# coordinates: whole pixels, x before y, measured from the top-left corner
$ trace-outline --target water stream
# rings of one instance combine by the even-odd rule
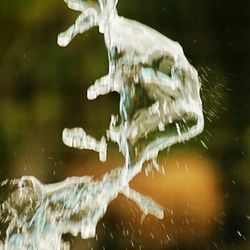
[[[196,70],[187,60],[179,43],[175,42],[152,29],[138,22],[119,16],[116,9],[118,0],[99,0],[98,4],[90,1],[72,0],[64,0],[68,7],[80,13],[73,25],[58,36],[58,45],[67,46],[76,35],[84,32],[95,26],[99,26],[99,32],[104,35],[109,61],[109,70],[107,74],[94,82],[87,91],[87,98],[91,100],[115,90],[120,96],[120,114],[112,115],[109,128],[100,141],[90,136],[81,127],[64,129],[62,139],[65,145],[75,148],[93,150],[99,153],[100,161],[106,161],[107,140],[116,142],[125,160],[124,166],[118,167],[105,174],[100,180],[94,180],[88,176],[68,178],[60,183],[45,185],[34,177],[28,176],[13,180],[7,180],[0,184],[1,195],[0,216],[5,231],[0,233],[0,249],[50,250],[70,249],[69,243],[62,241],[62,234],[69,233],[75,236],[80,233],[82,238],[86,239],[95,236],[96,227],[98,222],[104,215],[110,202],[121,193],[136,203],[145,215],[151,214],[160,219],[164,216],[163,208],[149,197],[144,196],[129,187],[129,183],[136,175],[142,171],[143,163],[150,160],[158,170],[157,156],[160,151],[172,145],[189,139],[199,134],[203,129],[204,124],[200,94],[200,81]]]

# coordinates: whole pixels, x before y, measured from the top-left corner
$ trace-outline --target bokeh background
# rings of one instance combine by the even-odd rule
[[[245,250],[250,249],[249,233],[250,229],[250,103],[250,1],[202,0],[120,0],[118,7],[120,15],[137,20],[154,28],[174,40],[179,41],[192,64],[198,69],[202,82],[202,97],[206,122],[205,130],[201,135],[184,144],[176,145],[160,154],[159,161],[165,168],[165,176],[154,171],[147,177],[142,173],[133,181],[132,186],[137,190],[152,197],[165,207],[165,219],[160,221],[150,216],[144,219],[135,204],[121,196],[110,205],[107,213],[98,225],[96,238],[87,241],[65,234],[65,240],[69,240],[73,249],[104,249],[108,250],[117,249],[236,249]],[[89,102],[86,97],[86,89],[98,78],[106,74],[108,67],[108,61],[103,38],[96,28],[78,37],[66,48],[61,48],[56,44],[57,34],[69,27],[74,21],[78,13],[69,10],[62,0],[26,0],[12,1],[2,0],[0,8],[0,177],[1,181],[20,177],[24,175],[34,175],[45,183],[60,181],[69,176],[93,175],[97,178],[112,168],[122,164],[123,160],[114,144],[109,145],[108,161],[104,164],[99,162],[97,153],[71,149],[64,146],[61,140],[61,134],[64,127],[83,126],[88,133],[97,138],[104,134],[109,123],[110,115],[118,113],[119,96],[114,93]]]

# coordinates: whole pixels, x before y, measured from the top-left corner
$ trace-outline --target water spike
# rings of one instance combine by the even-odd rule
[[[107,144],[105,138],[106,137],[102,137],[101,141],[98,141],[94,138],[88,135],[87,134],[82,128],[75,128],[71,129],[65,128],[63,131],[62,135],[62,139],[64,143],[66,146],[75,148],[80,149],[87,149],[99,152],[99,157],[101,161],[106,161],[106,156]]]
[[[91,28],[98,25],[98,14],[96,10],[92,8],[88,8],[90,9],[86,9],[82,14],[80,14],[73,25],[69,27],[66,31],[59,34],[57,42],[59,46],[64,47],[68,45],[73,39],[77,34],[80,34],[85,32]]]

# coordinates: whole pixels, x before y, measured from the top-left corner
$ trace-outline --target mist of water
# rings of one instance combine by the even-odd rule
[[[110,125],[105,136],[99,141],[89,135],[81,128],[64,129],[62,137],[64,143],[70,147],[93,150],[99,153],[100,161],[106,161],[107,140],[116,142],[125,159],[125,164],[107,173],[99,180],[94,180],[88,176],[68,178],[57,184],[44,185],[34,177],[26,176],[16,180],[7,180],[1,184],[1,204],[0,209],[1,223],[6,231],[0,233],[0,249],[14,249],[50,250],[70,249],[69,243],[62,241],[62,234],[69,233],[75,236],[80,233],[82,238],[86,239],[95,236],[96,227],[98,222],[104,215],[110,202],[116,198],[120,193],[137,203],[139,207],[145,215],[151,214],[160,219],[164,216],[163,208],[148,197],[142,195],[129,187],[130,181],[141,171],[144,162],[151,161],[155,167],[159,169],[156,159],[160,151],[176,143],[190,139],[200,133],[203,129],[204,124],[200,94],[200,83],[197,72],[193,66],[187,60],[179,43],[173,41],[154,30],[138,22],[119,16],[116,9],[117,0],[99,0],[99,4],[95,4],[89,1],[73,0],[64,0],[68,7],[81,13],[75,23],[67,30],[58,36],[58,45],[67,46],[75,36],[86,31],[94,26],[98,26],[100,33],[104,34],[109,60],[109,70],[107,75],[102,77],[88,88],[87,97],[91,100],[115,90],[120,96],[120,115],[112,115]]]

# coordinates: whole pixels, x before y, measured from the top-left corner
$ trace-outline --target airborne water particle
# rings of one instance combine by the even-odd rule
[[[204,141],[202,140],[200,141],[204,148],[208,149],[208,148]]]

